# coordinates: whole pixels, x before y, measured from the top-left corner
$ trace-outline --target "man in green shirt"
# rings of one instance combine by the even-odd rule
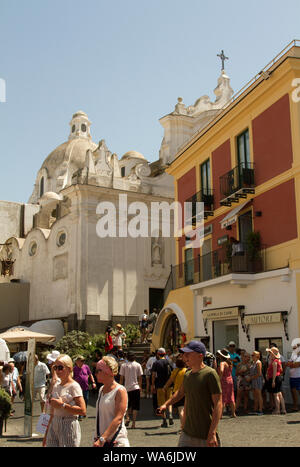
[[[186,372],[182,386],[166,403],[159,408],[160,412],[164,412],[168,406],[174,404],[185,397],[184,415],[185,414],[183,431],[181,434],[178,445],[180,447],[190,447],[219,446],[219,439],[217,433],[217,428],[219,421],[222,416],[222,392],[219,377],[215,370],[205,365],[203,361],[206,354],[206,349],[203,343],[198,341],[191,341],[183,348],[179,350],[184,353],[186,363],[190,370]]]

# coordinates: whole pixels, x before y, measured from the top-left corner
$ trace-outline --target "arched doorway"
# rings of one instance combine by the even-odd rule
[[[181,345],[181,332],[182,332],[180,324],[176,314],[171,314],[171,315],[168,319],[164,329],[163,340],[163,346],[166,350],[171,348],[173,352],[177,352],[177,348]]]

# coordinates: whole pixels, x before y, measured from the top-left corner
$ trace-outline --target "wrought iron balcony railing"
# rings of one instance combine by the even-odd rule
[[[220,190],[221,198],[220,205],[226,205],[231,206],[231,202],[239,202],[239,198],[246,198],[248,193],[255,193],[255,180],[254,163],[245,162],[240,164],[228,172],[220,178]]]
[[[265,250],[264,246],[259,250],[255,252],[255,255],[251,252],[246,244],[238,243],[232,250],[232,245],[230,244],[206,254],[193,259],[175,266],[172,266],[171,275],[169,279],[173,289],[175,289],[189,285],[195,284],[216,278],[225,275],[233,273],[245,273],[252,274],[266,271]]]
[[[191,202],[192,204],[192,225],[196,225],[196,203],[199,202],[203,202],[204,204],[204,216],[205,220],[208,216],[213,216],[214,214],[214,197],[213,190],[209,188],[204,188],[198,192],[191,197],[186,200],[186,202]]]

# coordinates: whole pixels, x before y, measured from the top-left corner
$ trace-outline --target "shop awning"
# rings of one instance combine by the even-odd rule
[[[249,200],[247,200],[232,210],[220,221],[221,225],[222,230],[223,229],[230,225],[231,225],[236,222],[237,218],[237,214],[249,203]]]

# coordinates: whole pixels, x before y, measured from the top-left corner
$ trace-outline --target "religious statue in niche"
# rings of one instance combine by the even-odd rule
[[[161,239],[158,237],[154,237],[152,240],[152,258],[151,256],[152,265],[162,265],[162,250]]]

